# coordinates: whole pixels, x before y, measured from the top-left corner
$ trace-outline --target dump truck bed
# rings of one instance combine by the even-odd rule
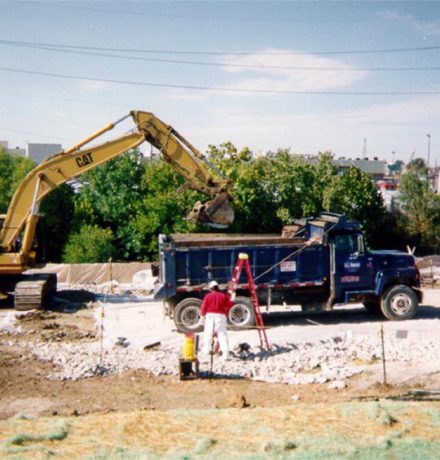
[[[287,246],[302,245],[306,242],[304,238],[293,238],[283,237],[279,235],[271,234],[208,234],[195,233],[191,234],[173,234],[169,236],[173,242],[176,248],[194,248],[211,247],[215,248],[222,247],[254,246],[275,245],[283,245]]]
[[[267,234],[175,234],[167,236],[160,234],[159,243],[160,252],[159,279],[155,286],[155,299],[171,298],[179,292],[205,290],[209,281],[215,280],[224,287],[230,280],[240,253],[246,253],[249,258],[252,273],[256,281],[257,287],[272,286],[279,288],[292,284],[299,285],[306,283],[322,285],[328,274],[328,252],[326,247],[316,240],[312,242],[306,238],[292,237],[284,237],[279,235]]]

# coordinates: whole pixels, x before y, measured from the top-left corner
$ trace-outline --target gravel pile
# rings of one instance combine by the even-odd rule
[[[262,351],[258,348],[251,348],[240,353],[237,348],[229,361],[223,363],[220,358],[215,357],[213,371],[218,375],[232,377],[245,377],[261,381],[293,384],[341,382],[346,378],[364,371],[370,365],[381,360],[382,352],[379,335],[356,337],[347,334],[313,343],[289,343],[281,345],[273,344],[270,352]],[[102,350],[99,341],[85,344],[47,343],[28,346],[39,359],[52,362],[58,366],[56,371],[48,377],[51,379],[74,380],[100,375],[118,374],[128,369],[145,369],[156,375],[177,374],[181,349],[163,346],[147,351],[135,349],[127,342]],[[412,332],[404,339],[389,335],[385,343],[386,358],[387,362],[414,362],[433,359],[440,357],[440,343],[434,334]],[[209,371],[209,361],[201,362],[201,373]]]

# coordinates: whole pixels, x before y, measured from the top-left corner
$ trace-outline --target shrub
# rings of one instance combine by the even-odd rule
[[[114,236],[112,232],[109,228],[100,228],[96,226],[84,224],[79,231],[70,235],[64,250],[63,257],[63,261],[69,263],[90,263],[107,262],[109,258],[113,256],[114,250],[113,244]]]

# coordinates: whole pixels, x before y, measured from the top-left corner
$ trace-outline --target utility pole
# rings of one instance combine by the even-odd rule
[[[427,136],[428,140],[427,157],[427,167],[429,170],[430,162],[430,150],[431,140],[431,136],[428,132]]]

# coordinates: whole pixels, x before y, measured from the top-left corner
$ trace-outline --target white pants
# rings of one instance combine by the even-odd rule
[[[205,355],[209,355],[212,345],[213,333],[217,333],[219,343],[223,358],[227,359],[229,355],[229,345],[227,331],[227,325],[226,316],[222,314],[212,313],[207,313],[205,317],[205,321],[203,341],[203,346],[202,353]]]

